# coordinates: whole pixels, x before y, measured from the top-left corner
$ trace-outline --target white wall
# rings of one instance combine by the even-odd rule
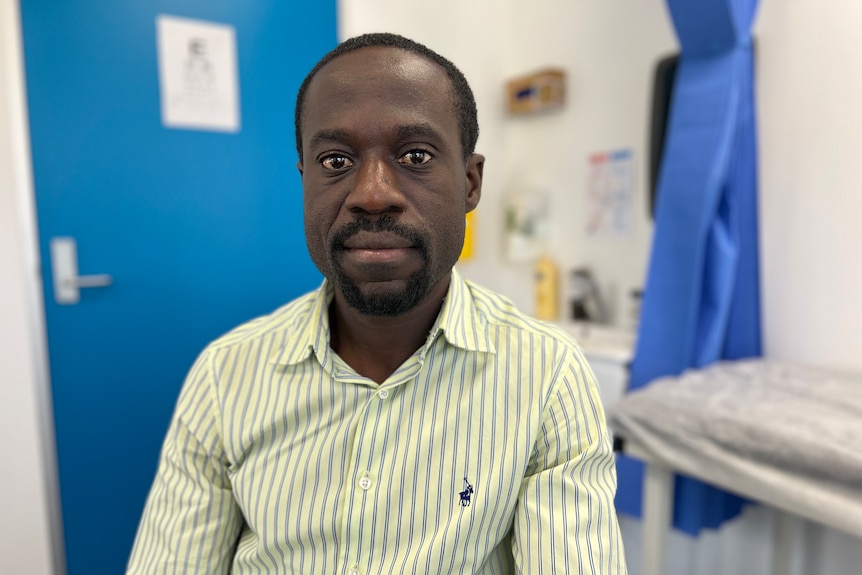
[[[365,32],[390,30],[413,38],[451,58],[465,73],[476,91],[482,134],[477,148],[488,156],[485,188],[480,210],[476,261],[458,266],[466,275],[510,296],[525,310],[532,309],[531,268],[505,263],[502,248],[502,197],[520,187],[546,190],[552,194],[552,248],[563,270],[585,264],[591,267],[619,310],[628,288],[641,285],[645,274],[652,229],[645,212],[648,88],[654,61],[677,46],[663,0],[526,0],[443,2],[417,16],[414,5],[390,0],[341,0],[341,38]],[[853,0],[762,1],[756,27],[761,176],[762,291],[765,347],[767,355],[862,372],[862,296],[862,228],[857,221],[862,210],[862,163],[855,156],[862,148],[856,141],[862,132],[862,78],[857,71],[862,45],[862,7]],[[695,540],[675,533],[671,553],[672,574],[768,574],[773,517],[769,509],[755,507],[720,531]],[[638,202],[632,237],[613,240],[590,238],[584,233],[586,160],[591,152],[632,148],[636,157]],[[563,65],[569,74],[570,102],[563,112],[540,117],[512,118],[504,115],[503,84],[507,78],[546,65]],[[797,573],[825,575],[854,574],[862,562],[862,545],[849,536],[809,523],[798,548]],[[633,575],[639,572],[640,523],[626,518],[623,525]]]
[[[45,454],[50,448],[50,415],[45,411],[48,405],[41,304],[31,179],[22,75],[18,5],[15,0],[0,0],[0,271],[0,420],[0,451],[3,455],[4,470],[0,475],[0,573],[23,573],[38,575],[53,573],[52,530],[55,526],[48,519],[55,486],[51,480],[53,464]]]
[[[769,355],[862,372],[862,254],[862,226],[859,219],[862,212],[862,106],[862,76],[859,72],[859,56],[862,52],[862,4],[851,0],[799,0],[784,2],[764,0],[757,28],[762,228],[762,261],[766,350]]]
[[[528,2],[512,0],[512,29],[501,45],[505,77],[516,76],[547,65],[562,65],[568,76],[568,103],[562,111],[538,116],[515,117],[498,116],[505,140],[504,177],[509,189],[522,187],[548,191],[551,197],[550,250],[563,273],[584,265],[592,270],[615,318],[619,321],[628,292],[643,285],[652,227],[647,208],[648,155],[648,127],[653,67],[657,59],[676,50],[676,42],[662,0],[607,0],[602,2],[559,0]],[[586,231],[588,215],[587,204],[588,158],[595,153],[629,148],[634,154],[635,176],[632,230],[629,235],[617,237],[590,237]],[[525,310],[531,310],[532,283],[529,268],[513,269],[504,277],[482,280],[512,295]],[[494,241],[488,236],[485,257],[493,257]],[[501,93],[503,78],[497,78],[496,91]],[[500,217],[493,222],[499,230]]]

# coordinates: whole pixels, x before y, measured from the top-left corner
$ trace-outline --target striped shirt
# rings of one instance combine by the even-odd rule
[[[616,482],[613,456],[594,378],[576,343],[560,330],[519,313],[507,299],[466,281],[453,271],[449,292],[426,342],[381,385],[357,374],[329,346],[328,306],[334,291],[329,284],[237,329],[210,344],[195,363],[180,394],[128,566],[128,573],[389,575],[406,573],[553,574],[626,574],[625,561],[613,503]]]

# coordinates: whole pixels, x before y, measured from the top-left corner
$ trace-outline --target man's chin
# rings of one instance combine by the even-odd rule
[[[345,301],[351,308],[364,315],[391,317],[402,315],[412,309],[421,302],[428,292],[427,282],[422,281],[421,274],[416,274],[407,281],[376,282],[360,287],[343,277],[337,282]]]

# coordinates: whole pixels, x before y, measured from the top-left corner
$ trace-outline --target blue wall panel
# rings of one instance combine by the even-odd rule
[[[293,108],[296,89],[315,61],[336,44],[336,0],[319,2],[251,1],[83,1],[21,0],[36,199],[40,231],[66,554],[69,575],[117,574],[123,571],[173,406],[187,368],[207,342],[239,323],[274,308],[319,284],[321,278],[305,252],[300,179],[295,167]],[[236,29],[242,128],[237,134],[167,129],[161,125],[156,43],[156,17],[159,13],[232,25]],[[84,291],[79,306],[58,306],[53,299],[48,240],[64,234],[77,238],[81,273],[109,273],[115,278],[111,288]]]

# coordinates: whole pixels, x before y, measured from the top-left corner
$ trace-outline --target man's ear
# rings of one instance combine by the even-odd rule
[[[301,177],[302,177],[303,173],[303,165],[301,159],[299,162],[298,160],[296,166],[299,172]]]
[[[485,159],[483,155],[474,153],[468,158],[466,168],[466,196],[465,200],[466,204],[466,212],[469,212],[476,208],[480,200],[483,176],[483,172]]]

